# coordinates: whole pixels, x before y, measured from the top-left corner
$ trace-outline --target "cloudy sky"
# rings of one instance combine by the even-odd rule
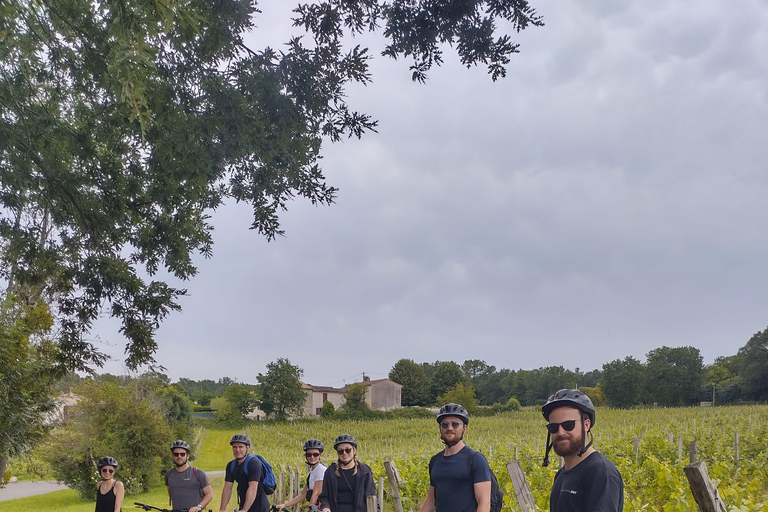
[[[199,276],[187,284],[182,313],[173,314],[159,330],[157,360],[172,378],[215,379],[225,376],[253,384],[269,362],[283,356],[304,369],[304,381],[320,385],[339,385],[359,380],[362,373],[382,379],[400,357],[421,361],[481,359],[499,368],[528,369],[556,365],[587,371],[629,354],[643,361],[648,351],[663,346],[696,346],[708,364],[717,356],[733,354],[768,323],[768,172],[768,4],[760,0],[743,0],[733,7],[713,0],[623,2],[592,0],[562,2],[532,1],[547,24],[512,36],[522,47],[508,67],[508,78],[493,83],[484,68],[464,69],[451,52],[425,85],[411,82],[407,61],[373,60],[373,85],[349,89],[349,104],[380,120],[379,133],[325,147],[323,165],[329,183],[340,189],[337,204],[320,208],[298,199],[281,218],[287,236],[269,243],[250,230],[250,208],[233,204],[215,212],[214,258],[199,261]],[[290,27],[286,0],[262,1],[263,13],[248,41],[254,49],[287,41]],[[123,341],[107,321],[98,328],[100,347],[115,358],[103,370],[123,374]]]

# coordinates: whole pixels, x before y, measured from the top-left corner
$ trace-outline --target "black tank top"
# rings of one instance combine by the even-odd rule
[[[95,512],[114,512],[116,497],[114,491],[115,481],[112,486],[107,493],[103,494],[101,493],[100,486],[97,492],[96,505]]]

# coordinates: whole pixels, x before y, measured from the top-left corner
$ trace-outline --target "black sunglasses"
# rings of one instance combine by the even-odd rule
[[[173,452],[172,456],[173,455],[175,457],[181,457],[187,455],[187,453],[185,452]]]
[[[449,426],[453,428],[454,429],[458,429],[462,424],[461,422],[455,421],[450,422],[446,421],[444,421],[440,423],[440,425],[441,429],[445,429],[444,430],[449,428]]]
[[[318,452],[305,452],[305,458],[316,457],[320,457],[321,454]]]
[[[339,455],[344,454],[349,454],[351,453],[353,449],[348,447],[348,448],[337,449],[337,452]]]
[[[550,423],[546,425],[547,430],[552,434],[558,433],[560,427],[562,427],[564,431],[568,432],[573,431],[575,427],[577,422],[576,420],[570,420],[559,423]]]

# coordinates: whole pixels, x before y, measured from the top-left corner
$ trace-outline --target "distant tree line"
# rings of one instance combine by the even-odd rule
[[[676,347],[660,347],[647,353],[645,363],[631,356],[606,363],[599,369],[584,372],[579,369],[569,370],[561,366],[552,366],[529,370],[498,369],[482,360],[466,360],[461,365],[451,361],[437,361],[433,363],[417,363],[409,359],[401,359],[390,370],[388,378],[403,385],[401,402],[406,406],[432,406],[444,403],[446,394],[459,389],[468,403],[476,403],[481,406],[506,405],[513,399],[523,406],[540,405],[556,390],[564,388],[580,388],[598,404],[624,408],[643,405],[674,406],[692,405],[715,398],[715,404],[768,401],[768,329],[755,334],[735,355],[718,357],[713,364],[704,366],[700,350],[692,346]]]

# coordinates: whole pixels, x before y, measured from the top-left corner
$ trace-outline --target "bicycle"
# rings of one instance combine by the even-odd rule
[[[188,512],[189,509],[169,509],[161,508],[137,502],[134,502],[134,504],[137,508],[141,508],[145,511],[155,510],[161,512]],[[207,512],[213,512],[210,508]]]

